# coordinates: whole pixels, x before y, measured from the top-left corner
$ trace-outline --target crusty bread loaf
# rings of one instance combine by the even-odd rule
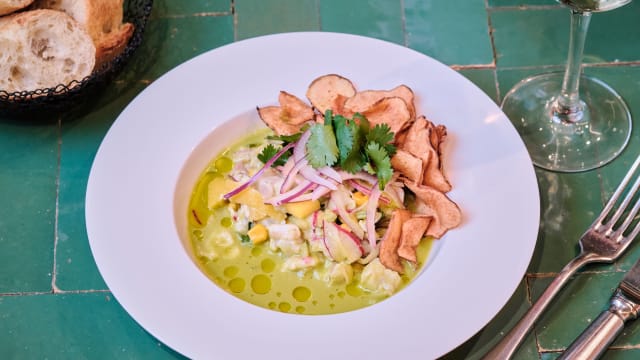
[[[40,8],[46,8],[64,11],[85,27],[93,40],[96,48],[96,68],[102,64],[109,61],[119,54],[125,47],[134,30],[134,26],[129,23],[123,24],[123,0],[36,0],[33,7]]]
[[[24,8],[31,4],[34,0],[0,0],[0,15],[5,15]]]
[[[70,16],[60,11],[44,9],[20,12],[0,18],[0,89],[10,92],[53,87],[59,84],[69,84],[73,80],[81,80],[92,73],[95,63],[95,47],[87,31]]]

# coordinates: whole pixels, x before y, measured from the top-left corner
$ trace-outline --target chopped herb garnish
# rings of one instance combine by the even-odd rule
[[[244,234],[239,234],[241,243],[246,244],[251,242],[251,240],[249,236]]]
[[[372,129],[369,122],[363,114],[356,113],[351,120],[341,115],[334,115],[329,109],[325,114],[324,124],[313,124],[311,130],[311,135],[307,144],[307,157],[311,165],[316,168],[338,164],[343,170],[352,173],[364,170],[378,177],[381,190],[390,181],[393,171],[391,167],[390,158],[396,151],[396,147],[391,143],[395,137],[387,124],[377,124]]]
[[[272,144],[267,145],[257,157],[262,163],[266,163],[277,154],[281,150]],[[291,154],[290,150],[282,154],[272,165],[273,167],[277,166],[281,166],[285,164]]]
[[[336,141],[336,137],[333,128],[330,124],[328,125],[315,124],[310,128],[311,134],[307,143],[307,158],[310,164],[315,168],[320,168],[326,166],[332,166],[337,162],[339,150]]]

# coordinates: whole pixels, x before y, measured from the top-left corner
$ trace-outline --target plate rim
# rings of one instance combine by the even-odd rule
[[[99,270],[109,288],[119,289],[115,282],[120,281],[122,274],[113,275],[113,270],[108,268],[103,256],[100,252],[104,248],[99,245],[99,231],[103,231],[96,220],[95,209],[95,204],[89,202],[95,198],[98,184],[97,176],[105,165],[104,161],[105,151],[114,148],[111,139],[115,133],[121,132],[120,128],[127,125],[126,121],[132,122],[131,117],[141,102],[152,93],[162,92],[160,87],[172,77],[180,69],[188,68],[197,62],[238,46],[249,46],[266,42],[282,42],[300,37],[318,41],[322,38],[333,41],[337,39],[341,41],[374,44],[384,48],[392,48],[397,51],[410,53],[421,58],[432,65],[448,69],[450,76],[457,76],[484,96],[484,102],[489,101],[500,113],[495,121],[503,123],[508,120],[495,103],[474,84],[447,66],[428,56],[397,44],[391,43],[381,40],[358,35],[326,32],[293,32],[267,35],[239,41],[211,50],[193,58],[179,65],[155,81],[139,94],[134,99],[123,111],[114,122],[102,142],[91,167],[87,189],[85,205],[85,212],[87,231],[91,250]],[[528,221],[535,224],[535,233],[527,235],[534,238],[524,245],[529,245],[525,252],[526,264],[521,263],[518,271],[520,280],[508,287],[501,296],[502,300],[489,314],[483,314],[487,321],[480,325],[476,324],[474,331],[466,330],[464,336],[457,336],[454,346],[433,355],[440,356],[452,350],[470,338],[495,316],[506,303],[517,287],[532,257],[537,238],[537,225],[539,221],[540,200],[533,166],[529,160],[528,166],[523,166],[528,172],[529,187],[534,183],[533,196],[537,200],[532,203],[537,219]],[[166,345],[183,354],[190,356],[203,354],[183,348],[179,344],[174,348],[175,343],[170,337],[176,335],[175,331],[169,332],[153,329],[149,324],[150,319],[139,314],[139,309],[130,309],[130,300],[123,294],[118,294],[112,290],[114,296],[131,316],[144,328]],[[375,311],[370,309],[384,308],[388,312],[391,301],[384,301],[379,304],[368,308],[348,313],[317,317],[317,323],[329,323],[325,319],[332,317],[339,318],[350,317],[356,312],[358,320],[368,323],[366,316],[361,315],[373,313],[378,317],[381,311]],[[251,309],[251,314],[258,314],[265,319],[275,319],[277,313],[262,309]],[[303,324],[310,317],[296,315],[286,317],[294,324]],[[406,298],[408,293],[414,293],[403,290],[392,298]],[[520,141],[521,147],[519,157],[524,155],[528,158],[524,144]],[[183,264],[187,254],[183,254],[177,262]],[[231,308],[238,308],[231,302],[223,302]],[[509,123],[507,127],[511,127],[512,133],[516,134],[513,126]],[[196,286],[202,286],[202,281],[196,281]],[[351,79],[356,82],[361,79]],[[271,94],[275,99],[275,94]]]

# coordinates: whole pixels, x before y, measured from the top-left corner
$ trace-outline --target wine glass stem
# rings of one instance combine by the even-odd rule
[[[579,86],[582,67],[582,61],[585,42],[591,16],[591,12],[583,12],[571,10],[571,26],[569,46],[569,51],[561,92],[556,100],[554,115],[564,121],[573,123],[582,121],[585,106],[579,96]]]

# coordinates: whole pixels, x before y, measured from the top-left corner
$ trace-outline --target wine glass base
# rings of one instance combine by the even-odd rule
[[[575,122],[563,120],[554,113],[555,97],[560,94],[564,73],[547,73],[525,79],[520,82],[506,94],[501,105],[504,113],[509,117],[522,138],[535,166],[549,170],[563,172],[574,172],[590,170],[606,164],[619,155],[628,143],[631,132],[631,116],[627,105],[618,93],[600,80],[582,75],[580,79],[579,94],[585,105],[581,119]]]

